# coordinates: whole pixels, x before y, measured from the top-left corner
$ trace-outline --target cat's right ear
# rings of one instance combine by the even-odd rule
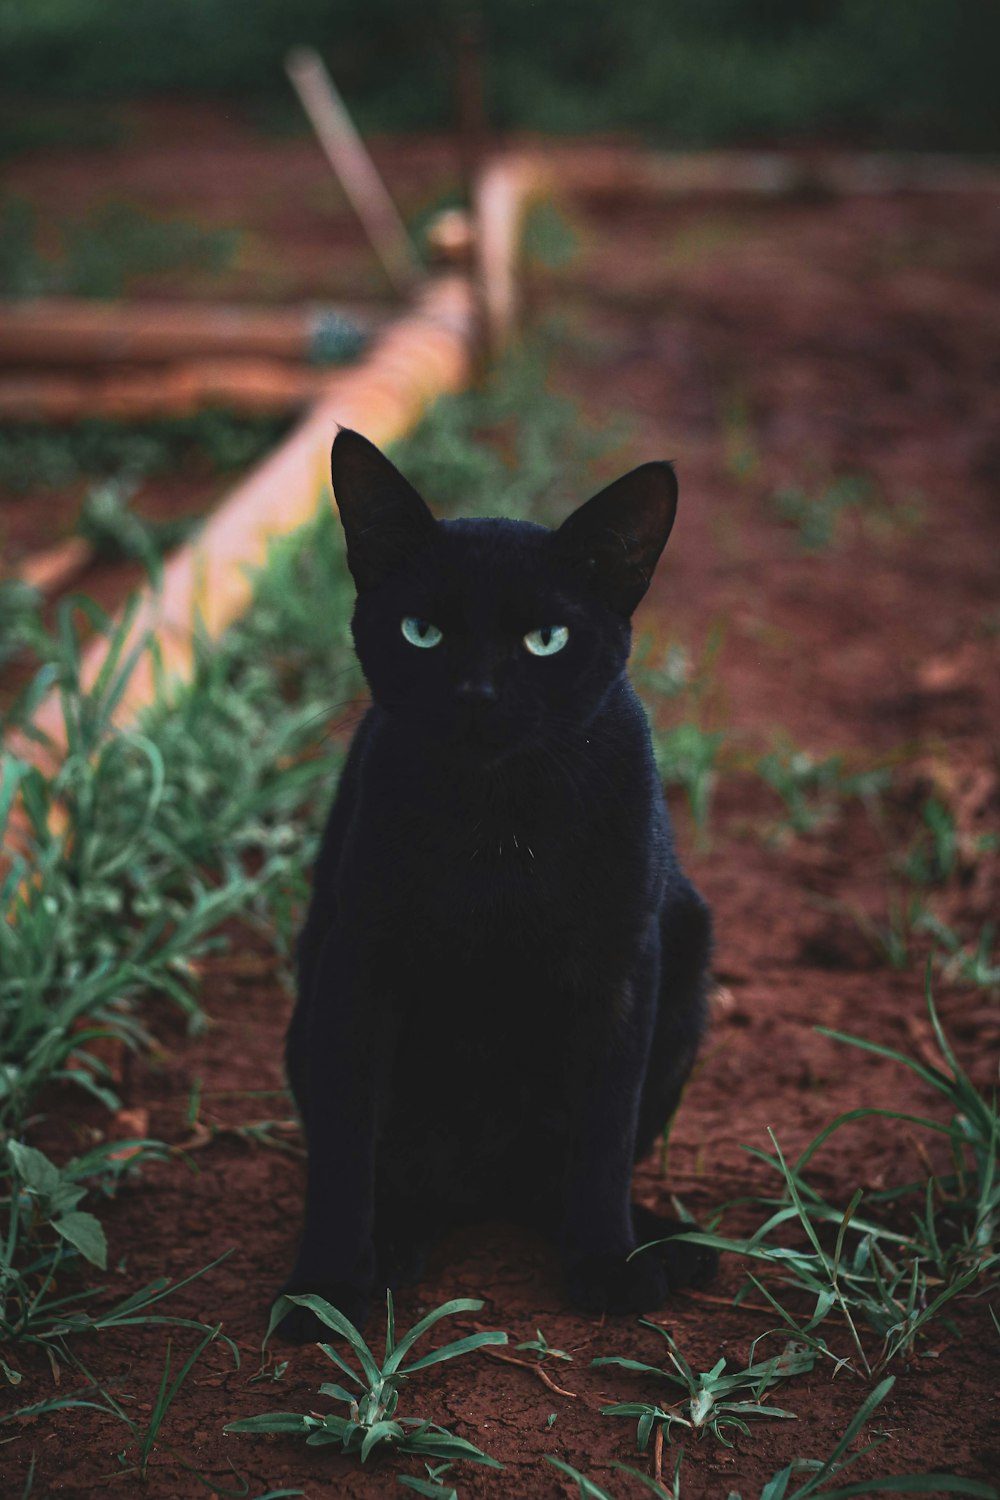
[[[346,537],[348,565],[359,590],[375,587],[406,564],[433,539],[438,525],[421,496],[374,444],[356,432],[343,427],[334,440],[331,455],[331,473],[335,497]]]
[[[572,513],[553,534],[552,543],[556,550],[584,571],[594,590],[617,612],[629,618],[647,590],[658,559],[668,539],[676,514],[678,485],[670,462],[649,462],[623,475]]]

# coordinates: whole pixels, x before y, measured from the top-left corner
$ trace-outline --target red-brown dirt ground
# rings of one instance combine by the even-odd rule
[[[928,794],[948,799],[965,842],[956,877],[921,897],[968,940],[997,912],[996,858],[972,855],[977,838],[1000,829],[996,730],[1000,719],[996,386],[999,313],[993,289],[1000,213],[995,195],[936,194],[707,203],[597,197],[569,205],[581,250],[567,270],[531,279],[532,316],[559,321],[554,382],[597,418],[626,413],[631,429],[618,466],[670,455],[682,480],[679,523],[637,628],[700,653],[713,630],[723,636],[699,713],[729,737],[706,840],[676,802],[684,860],[716,912],[718,988],[711,1032],[670,1139],[669,1179],[650,1161],[636,1174],[639,1197],[667,1211],[671,1191],[701,1220],[726,1200],[775,1190],[774,1175],[741,1147],[768,1148],[768,1126],[792,1157],[838,1112],[869,1104],[941,1115],[942,1104],[904,1069],[816,1034],[818,1024],[850,1031],[931,1060],[920,943],[906,968],[885,965],[865,925],[884,922]],[[164,1272],[180,1279],[226,1252],[227,1259],[164,1306],[221,1327],[241,1347],[241,1369],[218,1343],[201,1357],[167,1415],[144,1482],[116,1457],[130,1439],[115,1418],[80,1409],[23,1421],[0,1451],[0,1494],[18,1496],[34,1459],[34,1496],[112,1493],[158,1497],[285,1490],[313,1497],[401,1495],[396,1473],[423,1473],[416,1459],[358,1461],[283,1439],[224,1435],[226,1421],[268,1409],[327,1410],[316,1386],[334,1375],[318,1348],[275,1351],[288,1365],[281,1381],[251,1383],[269,1301],[293,1257],[303,1185],[302,1159],[223,1131],[142,1174],[104,1211],[117,1296]],[[564,1393],[547,1387],[528,1353],[522,1367],[483,1353],[420,1373],[405,1390],[400,1412],[436,1418],[502,1461],[502,1474],[467,1466],[451,1474],[462,1497],[549,1500],[577,1489],[541,1459],[557,1455],[621,1496],[640,1492],[611,1462],[637,1463],[632,1423],[599,1415],[609,1401],[674,1399],[670,1388],[589,1360],[615,1353],[660,1364],[664,1342],[631,1319],[598,1320],[568,1309],[551,1252],[528,1236],[497,1224],[454,1235],[435,1252],[425,1282],[397,1299],[400,1328],[451,1296],[482,1296],[485,1308],[460,1328],[506,1328],[513,1344],[541,1332],[574,1360],[543,1366]],[[156,1056],[129,1066],[126,1104],[149,1111],[149,1134],[191,1144],[187,1114],[192,1080],[201,1080],[201,1121],[224,1126],[289,1114],[285,1098],[244,1095],[282,1087],[281,1043],[291,1001],[258,942],[236,932],[231,953],[206,962],[202,994],[212,1024],[192,1040],[172,1013],[155,1011]],[[19,181],[88,197],[96,181],[135,180],[173,211],[224,184],[227,215],[240,215],[244,182],[272,212],[269,244],[287,271],[304,251],[306,208],[324,193],[324,169],[307,142],[265,142],[228,120],[198,115],[197,151],[158,140],[16,164]],[[934,1469],[997,1482],[1000,1343],[983,1294],[952,1303],[953,1324],[934,1322],[914,1359],[894,1362],[895,1386],[872,1425],[888,1439],[850,1478]],[[749,1499],[787,1461],[827,1455],[871,1385],[824,1364],[772,1394],[797,1420],[760,1422],[731,1449],[687,1435],[681,1485],[684,1500]],[[894,763],[894,786],[877,809],[854,803],[804,837],[779,830],[780,803],[741,768],[781,731],[818,757],[841,753],[853,768]],[[729,1257],[707,1294],[680,1294],[656,1314],[697,1370],[745,1366],[753,1339],[776,1323],[755,1295],[731,1307],[745,1270]],[[837,1134],[815,1160],[814,1184],[833,1202],[925,1175],[919,1131],[871,1120]],[[78,1352],[140,1422],[155,1400],[169,1329],[100,1334]],[[808,553],[768,499],[794,484],[815,497],[838,475],[868,474],[877,501],[845,518],[831,546]],[[945,1028],[976,1083],[995,1086],[1000,1025],[998,995],[941,981],[936,990]],[[24,1381],[2,1399],[20,1406],[56,1394],[47,1361],[18,1350]],[[381,147],[390,182],[413,151],[448,171],[442,147]],[[743,1207],[725,1221],[731,1231],[750,1230],[766,1211]],[[177,1331],[174,1360],[195,1342]],[[846,1353],[846,1335],[832,1323],[831,1342]]]

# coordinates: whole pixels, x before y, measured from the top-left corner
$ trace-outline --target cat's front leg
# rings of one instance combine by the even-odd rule
[[[360,1328],[368,1315],[375,1272],[373,1241],[377,1066],[380,1049],[379,1029],[372,1007],[366,1004],[360,963],[354,946],[335,931],[327,935],[318,950],[309,992],[301,997],[289,1034],[287,1052],[288,1071],[305,1130],[308,1158],[304,1224],[296,1263],[281,1292],[288,1294],[316,1293],[332,1304]],[[326,1339],[331,1331],[307,1308],[295,1307],[286,1314],[279,1326],[279,1336],[299,1343]]]
[[[662,1259],[645,1253],[632,1257],[636,1244],[631,1205],[631,1176],[639,1107],[652,1025],[650,986],[629,985],[611,1036],[591,1065],[570,1151],[560,1243],[567,1288],[572,1302],[587,1311],[617,1313],[649,1311],[663,1303],[669,1291],[669,1275]]]

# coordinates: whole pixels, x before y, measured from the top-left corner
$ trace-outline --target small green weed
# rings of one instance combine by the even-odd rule
[[[76,528],[77,533],[90,543],[98,557],[112,561],[123,559],[141,562],[155,582],[161,576],[161,558],[191,536],[201,523],[199,519],[191,517],[173,518],[157,521],[142,518],[131,506],[130,501],[135,486],[121,481],[109,480],[90,489],[83,502]]]
[[[725,627],[717,623],[710,629],[697,665],[687,648],[673,641],[660,648],[649,631],[639,638],[630,662],[630,675],[648,710],[655,762],[664,786],[682,789],[699,835],[706,835],[713,796],[727,735],[723,731],[704,728],[701,723],[711,715],[715,682],[714,667],[725,641]],[[657,723],[658,700],[677,700],[684,718],[672,727],[664,728]]]
[[[955,870],[958,852],[956,823],[950,809],[938,799],[933,797],[927,799],[922,809],[923,830],[913,845],[904,863],[904,873],[913,883],[922,885],[943,884],[950,879]]]
[[[886,790],[891,780],[890,769],[882,767],[851,772],[846,769],[843,756],[837,754],[820,760],[792,744],[787,738],[778,736],[773,749],[758,759],[754,768],[757,774],[783,802],[790,827],[797,834],[812,832],[830,823],[843,803],[855,798],[871,805]]]
[[[508,1335],[497,1330],[471,1334],[406,1363],[407,1357],[417,1341],[438,1321],[461,1312],[480,1311],[483,1302],[473,1299],[454,1299],[430,1312],[397,1341],[391,1291],[387,1295],[387,1327],[384,1358],[381,1365],[356,1327],[325,1299],[312,1294],[279,1297],[272,1310],[265,1345],[291,1304],[309,1308],[333,1332],[346,1340],[361,1368],[360,1374],[329,1343],[318,1346],[356,1388],[356,1394],[335,1383],[322,1383],[319,1392],[349,1406],[348,1417],[330,1413],[323,1417],[285,1412],[267,1413],[230,1422],[224,1430],[242,1433],[281,1433],[303,1437],[310,1446],[338,1444],[345,1453],[358,1453],[363,1463],[375,1449],[448,1460],[463,1458],[496,1469],[503,1467],[471,1443],[428,1419],[396,1417],[400,1386],[417,1371],[485,1346],[506,1344]]]
[[[918,949],[915,941],[926,928],[929,914],[923,901],[919,896],[902,892],[889,892],[884,919],[874,917],[859,907],[851,905],[848,911],[881,963],[897,971],[907,970],[913,963]]]
[[[521,1342],[514,1347],[518,1351],[527,1351],[535,1353],[539,1361],[549,1358],[572,1362],[572,1356],[563,1350],[554,1348],[548,1343],[540,1329],[536,1329],[536,1339]]]
[[[924,911],[919,922],[920,930],[930,935],[941,947],[935,956],[943,977],[948,982],[993,992],[1000,988],[1000,955],[995,953],[996,925],[990,921],[984,924],[976,941],[971,945],[963,945],[959,934],[929,911]]]
[[[666,787],[676,786],[683,790],[695,825],[702,835],[707,830],[713,793],[719,772],[719,756],[726,737],[722,731],[707,731],[690,722],[683,722],[668,730],[654,729],[652,734],[654,757],[659,774]]]
[[[789,523],[795,528],[800,546],[807,551],[822,551],[832,546],[839,538],[844,516],[850,512],[864,512],[877,504],[877,491],[872,481],[862,474],[837,478],[817,495],[810,495],[801,489],[789,488],[774,492],[771,498],[772,507],[780,519]]]
[[[790,1343],[780,1355],[726,1375],[726,1360],[722,1357],[709,1372],[694,1373],[672,1336],[658,1324],[642,1318],[640,1324],[656,1330],[667,1341],[670,1370],[619,1356],[602,1356],[591,1361],[594,1366],[613,1365],[670,1381],[686,1392],[683,1402],[664,1408],[641,1402],[620,1403],[602,1408],[602,1415],[638,1417],[636,1436],[638,1451],[646,1452],[654,1428],[662,1425],[669,1440],[675,1427],[686,1428],[700,1436],[709,1431],[727,1447],[733,1446],[726,1432],[731,1429],[744,1434],[749,1432],[748,1419],[763,1417],[792,1418],[794,1413],[761,1404],[761,1395],[779,1380],[812,1370],[816,1355],[806,1347]],[[751,1391],[751,1399],[733,1400],[735,1393]]]
[[[997,1500],[1000,1494],[994,1486],[952,1474],[931,1473],[890,1475],[844,1484],[835,1482],[848,1468],[884,1444],[888,1439],[884,1433],[851,1452],[862,1430],[891,1391],[896,1377],[888,1376],[867,1396],[826,1459],[795,1459],[772,1476],[760,1489],[759,1500],[854,1500],[862,1500],[874,1494],[957,1494],[971,1500]],[[652,1477],[623,1464],[614,1462],[613,1468],[633,1478],[660,1500],[683,1500],[681,1479],[684,1449],[679,1449],[669,1490]],[[615,1500],[615,1496],[561,1460],[545,1454],[546,1460],[578,1484],[580,1500]],[[807,1474],[805,1482],[790,1490],[795,1475]],[[729,1491],[728,1500],[742,1500],[739,1492]]]

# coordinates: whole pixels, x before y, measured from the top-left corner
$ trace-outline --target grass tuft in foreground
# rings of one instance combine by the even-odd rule
[[[684,1238],[755,1261],[768,1278],[748,1277],[780,1318],[781,1328],[840,1366],[870,1378],[897,1357],[913,1358],[921,1338],[949,1302],[984,1277],[994,1277],[1000,1261],[1000,1123],[995,1092],[989,1099],[978,1091],[960,1065],[941,1026],[933,1000],[927,968],[927,1003],[943,1066],[934,1067],[881,1044],[819,1027],[823,1035],[899,1063],[947,1100],[951,1117],[944,1123],[929,1116],[866,1106],[837,1117],[789,1164],[772,1132],[773,1153],[745,1148],[779,1175],[782,1191],[777,1198],[754,1199],[772,1210],[750,1238],[736,1239],[695,1231]],[[804,1175],[811,1158],[843,1125],[874,1118],[897,1121],[932,1132],[948,1144],[953,1169],[869,1196],[873,1208],[909,1208],[910,1229],[900,1229],[860,1211],[865,1193],[859,1188],[845,1207],[828,1203]],[[796,1315],[774,1290],[774,1283],[808,1299],[812,1313]],[[832,1319],[846,1334],[846,1350],[835,1348],[821,1328]],[[789,1243],[789,1231],[797,1232],[798,1243]]]
[[[274,1412],[238,1419],[226,1425],[227,1433],[279,1433],[303,1437],[311,1447],[338,1444],[345,1453],[358,1453],[363,1463],[373,1451],[386,1449],[402,1454],[449,1460],[464,1459],[498,1469],[503,1467],[471,1443],[429,1419],[396,1416],[400,1387],[417,1371],[460,1356],[484,1346],[506,1344],[507,1334],[497,1330],[473,1333],[413,1360],[406,1360],[416,1342],[440,1320],[458,1313],[479,1311],[484,1303],[474,1299],[453,1299],[429,1313],[400,1338],[396,1337],[393,1298],[387,1291],[387,1327],[384,1359],[380,1363],[354,1324],[322,1297],[312,1294],[279,1297],[272,1310],[264,1345],[292,1304],[310,1309],[333,1333],[346,1340],[359,1365],[360,1373],[328,1342],[319,1346],[354,1388],[354,1392],[337,1383],[323,1382],[319,1393],[347,1405],[349,1415]]]
[[[952,1474],[935,1473],[891,1475],[844,1484],[836,1482],[845,1471],[888,1440],[883,1433],[864,1446],[849,1452],[862,1430],[891,1391],[896,1379],[889,1375],[866,1398],[825,1460],[797,1458],[774,1474],[760,1489],[758,1500],[848,1500],[880,1494],[956,1494],[972,1500],[997,1500],[1000,1494],[994,1486]],[[632,1478],[660,1500],[684,1500],[682,1482],[683,1447],[678,1452],[669,1490],[657,1479],[619,1462],[612,1467]],[[577,1483],[580,1500],[616,1500],[615,1496],[563,1461],[546,1454],[547,1461]],[[804,1482],[790,1489],[796,1476],[808,1475]],[[738,1492],[729,1491],[728,1500],[744,1500]]]
[[[641,1325],[657,1330],[667,1342],[670,1368],[655,1366],[619,1356],[602,1356],[591,1361],[594,1366],[614,1365],[671,1382],[685,1392],[684,1400],[665,1409],[642,1402],[619,1403],[602,1408],[602,1415],[638,1417],[636,1437],[638,1450],[645,1453],[654,1430],[662,1427],[669,1440],[674,1427],[685,1428],[700,1436],[709,1431],[726,1447],[733,1446],[726,1430],[748,1434],[748,1419],[764,1417],[793,1418],[794,1413],[760,1403],[764,1392],[779,1381],[812,1370],[816,1355],[805,1346],[789,1343],[781,1354],[726,1375],[726,1359],[720,1358],[710,1371],[696,1374],[683,1355],[674,1339],[661,1325],[641,1318]],[[749,1391],[750,1399],[733,1399],[739,1392]]]

